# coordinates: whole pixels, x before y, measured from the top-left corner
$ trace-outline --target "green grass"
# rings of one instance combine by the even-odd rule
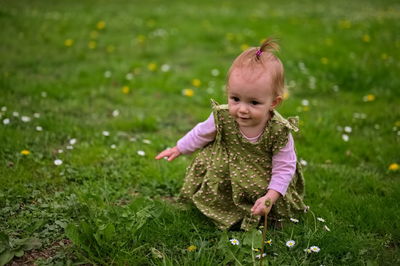
[[[400,4],[396,1],[251,1],[123,1],[0,1],[1,44],[0,49],[0,109],[0,150],[0,264],[11,260],[17,263],[27,262],[29,253],[38,264],[167,265],[250,265],[257,263],[252,247],[259,247],[259,232],[220,231],[195,209],[183,209],[169,202],[169,197],[178,195],[186,168],[193,156],[181,157],[172,163],[152,159],[158,152],[171,145],[197,123],[207,118],[210,112],[210,97],[224,103],[225,73],[243,45],[255,46],[266,36],[278,36],[281,46],[280,56],[284,64],[290,96],[278,109],[285,116],[299,115],[301,119],[300,132],[294,135],[299,158],[305,160],[306,200],[312,211],[304,215],[297,224],[286,221],[282,230],[270,229],[267,237],[274,241],[265,258],[271,265],[395,265],[400,263],[400,212],[398,205],[400,192],[399,171],[388,170],[391,163],[399,164],[400,114],[398,96],[400,63]],[[320,246],[321,252],[307,255],[303,250],[312,245]],[[183,97],[182,89],[194,89],[194,97]],[[297,245],[289,249],[284,244],[291,238]],[[230,245],[230,238],[238,238],[240,246]],[[49,253],[56,246],[48,259],[33,250]],[[95,28],[99,20],[107,23],[104,29]],[[193,87],[192,79],[201,80],[201,87]],[[66,239],[71,241],[64,247],[55,244]],[[87,47],[90,41],[97,42],[94,50]],[[22,122],[21,116],[30,116],[31,122]],[[67,39],[74,40],[71,47],[64,45]],[[121,93],[124,86],[129,86],[129,94]],[[53,163],[56,159],[64,161],[59,167]],[[198,248],[191,252],[186,249],[193,244]],[[216,77],[210,73],[214,68],[220,72]],[[309,101],[308,108],[301,105],[304,99]],[[349,135],[349,142],[342,139],[343,133]],[[373,101],[363,100],[368,95],[373,95]],[[161,70],[165,64],[171,67],[165,72]],[[327,221],[323,224],[315,217],[322,217]],[[149,70],[149,64],[155,64],[156,70]],[[351,133],[343,132],[346,126],[352,129]],[[68,144],[71,138],[76,138],[76,144]],[[21,150],[28,150],[30,155],[22,155]],[[146,156],[139,156],[137,151],[144,151]],[[330,232],[322,228],[326,224]]]

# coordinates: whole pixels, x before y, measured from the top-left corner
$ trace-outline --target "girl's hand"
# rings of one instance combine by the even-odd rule
[[[251,209],[252,214],[254,215],[258,215],[262,216],[263,215],[267,216],[271,210],[272,206],[271,198],[267,197],[268,196],[264,196],[258,199],[257,200]],[[271,202],[269,207],[267,207],[266,208],[265,203],[267,199]]]
[[[173,160],[182,154],[176,146],[175,147],[165,150],[158,154],[158,155],[154,158],[158,160],[163,158],[167,158],[168,161],[172,161]]]

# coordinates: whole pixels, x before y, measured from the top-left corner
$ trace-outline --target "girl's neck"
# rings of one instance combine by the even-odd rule
[[[247,139],[251,140],[258,139],[262,134],[264,130],[262,130],[259,132],[251,132],[247,131],[246,133],[246,129],[247,129],[249,128],[245,128],[243,131],[239,126],[239,130],[242,135]]]
[[[272,118],[272,114],[270,113],[269,112],[264,123],[262,123],[259,125],[252,127],[240,127],[239,125],[239,130],[243,136],[244,134],[244,136],[249,139],[253,139],[258,138],[262,134],[265,129],[266,125],[271,118]]]

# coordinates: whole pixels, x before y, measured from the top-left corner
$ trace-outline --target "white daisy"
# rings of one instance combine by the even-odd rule
[[[294,218],[290,218],[290,222],[291,221],[295,223],[298,223],[299,221],[299,220]]]
[[[5,125],[8,125],[10,123],[10,119],[9,118],[5,118],[3,121],[4,126]]]
[[[151,144],[151,141],[147,139],[143,139],[142,142],[146,144]]]
[[[210,87],[206,89],[206,92],[209,94],[213,94],[214,93],[214,89],[211,87]]]
[[[352,132],[352,128],[349,126],[345,126],[344,129],[345,132],[350,133]]]
[[[14,117],[18,117],[19,115],[19,113],[14,111],[12,114]]]
[[[43,131],[43,128],[40,126],[36,126],[36,131]]]
[[[104,136],[109,136],[110,135],[109,131],[103,131],[102,134]]]
[[[58,153],[62,153],[65,152],[61,149],[58,149],[57,151]]]
[[[308,248],[303,250],[307,253],[311,253],[312,252],[311,249]]]
[[[134,76],[132,73],[127,73],[126,76],[127,81],[128,80],[132,80]]]
[[[317,246],[311,246],[310,249],[312,252],[318,253],[320,250],[321,249]]]
[[[68,145],[67,144],[66,149],[71,150],[75,148],[71,145]]]
[[[230,239],[231,244],[234,245],[239,245],[240,244],[239,240],[235,239]]]
[[[307,99],[303,99],[301,102],[302,105],[304,106],[308,106],[309,105],[309,101]]]
[[[115,117],[119,116],[120,113],[119,110],[115,109],[117,110],[115,110],[112,112],[112,116]]]
[[[6,112],[7,111],[7,107],[6,106],[2,106],[1,110],[2,112]]]
[[[116,149],[116,145],[115,144],[111,144],[113,145],[110,145],[111,150],[112,149]]]
[[[215,77],[219,75],[220,73],[221,72],[217,69],[212,69],[211,71],[211,75]]]
[[[26,123],[26,122],[30,122],[31,120],[31,118],[27,116],[21,116],[21,120]]]
[[[77,141],[76,138],[73,138],[69,140],[69,144],[73,145],[76,144]]]
[[[145,152],[143,150],[139,150],[138,152],[137,150],[137,154],[141,156],[145,156]]]
[[[304,166],[307,166],[308,162],[306,160],[302,159],[300,159],[300,164]]]
[[[63,162],[63,161],[59,159],[55,159],[57,160],[54,160],[54,164],[58,166],[62,164]]]
[[[342,137],[343,141],[348,142],[349,140],[349,136],[347,134],[343,134]]]
[[[329,232],[331,231],[329,227],[326,225],[324,225],[324,229]]]
[[[112,75],[111,71],[108,70],[104,72],[104,77],[106,78],[110,78]]]
[[[292,247],[296,244],[294,240],[290,240],[286,242],[286,246],[291,248]]]
[[[171,68],[170,65],[166,64],[163,64],[161,67],[161,71],[164,72],[168,72],[170,69]]]
[[[261,254],[259,254],[255,256],[257,259],[261,259]],[[264,253],[263,252],[262,257],[266,257],[266,255],[268,254]]]
[[[32,115],[36,118],[40,118],[40,113],[35,113]]]
[[[325,222],[325,219],[321,218],[322,217],[317,217],[317,220],[321,222]]]

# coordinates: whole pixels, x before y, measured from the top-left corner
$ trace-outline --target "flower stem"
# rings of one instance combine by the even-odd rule
[[[263,258],[264,250],[266,236],[267,226],[267,215],[265,215],[264,218],[264,225],[262,237],[261,249],[260,260],[260,266],[262,266],[262,262],[264,257]]]

